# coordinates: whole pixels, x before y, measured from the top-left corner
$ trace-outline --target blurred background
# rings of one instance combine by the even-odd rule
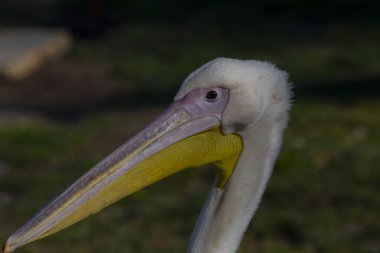
[[[0,240],[4,240],[47,201],[157,116],[171,101],[182,80],[191,72],[206,62],[220,56],[270,61],[289,73],[294,86],[295,100],[282,151],[260,207],[244,238],[239,252],[303,252],[380,252],[380,115],[380,18],[378,1],[309,1],[295,0],[240,2],[224,1],[80,0],[76,1],[50,0],[1,0],[0,8]],[[16,252],[159,252],[184,252],[194,224],[215,176],[215,170],[207,168],[184,171],[145,189],[117,203],[98,214],[62,232],[21,248]]]

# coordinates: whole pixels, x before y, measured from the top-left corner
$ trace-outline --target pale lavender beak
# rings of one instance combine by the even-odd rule
[[[128,185],[123,186],[128,194],[120,195],[102,203],[94,203],[95,208],[87,210],[85,204],[98,195],[111,184],[116,181],[136,166],[146,159],[175,143],[188,137],[215,127],[220,127],[222,114],[228,100],[229,90],[221,88],[208,89],[200,88],[190,92],[180,100],[176,101],[161,115],[157,119],[129,141],[114,151],[75,182],[56,198],[49,202],[7,240],[3,247],[3,252],[11,252],[23,245],[56,232],[79,221],[116,201],[120,198],[137,190]],[[217,93],[217,98],[209,98],[207,95],[210,90]],[[68,217],[75,217],[68,221]],[[147,185],[142,185],[141,188]]]

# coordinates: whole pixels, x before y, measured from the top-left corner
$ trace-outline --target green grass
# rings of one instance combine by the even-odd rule
[[[336,24],[320,30],[311,36],[309,33],[301,32],[287,28],[267,26],[251,28],[234,26],[220,27],[216,26],[197,28],[184,26],[155,24],[151,25],[142,24],[127,26],[110,33],[105,41],[95,42],[90,47],[88,43],[80,43],[73,56],[74,59],[84,61],[95,61],[101,59],[108,61],[113,65],[114,74],[123,80],[125,85],[138,83],[161,90],[170,85],[177,87],[179,82],[192,70],[213,58],[222,56],[246,59],[258,59],[270,61],[291,73],[291,79],[297,84],[303,83],[326,82],[330,83],[338,81],[359,80],[365,78],[377,77],[380,70],[380,49],[378,45],[380,39],[377,26],[367,26],[365,30],[360,27],[354,27],[341,24]]]
[[[380,203],[379,192],[380,136],[379,93],[360,94],[355,91],[363,85],[379,78],[380,43],[376,27],[370,27],[365,31],[359,28],[338,25],[326,28],[313,37],[271,29],[267,31],[252,31],[245,28],[225,28],[194,29],[170,25],[153,25],[145,24],[127,26],[111,32],[106,38],[99,41],[80,41],[74,51],[65,61],[64,65],[57,64],[44,70],[51,76],[58,75],[60,66],[84,79],[80,72],[89,65],[108,66],[104,78],[112,89],[123,94],[145,94],[140,104],[130,108],[128,103],[85,112],[75,121],[66,122],[42,116],[28,116],[28,120],[1,119],[0,128],[0,238],[4,239],[12,233],[40,207],[103,157],[130,137],[155,117],[164,108],[161,101],[173,93],[185,76],[201,64],[217,56],[224,56],[270,60],[289,72],[291,79],[302,92],[296,94],[289,127],[285,135],[283,148],[262,203],[244,238],[239,252],[298,252],[303,253],[326,252],[380,252]],[[98,214],[62,232],[18,249],[19,253],[26,252],[184,252],[193,226],[215,175],[211,168],[184,171],[137,193],[117,203]],[[7,94],[14,94],[25,85],[47,82],[43,72],[18,86],[7,87]],[[109,97],[100,95],[87,103],[91,106],[101,106]],[[16,96],[23,106],[38,104],[44,106],[44,100],[26,101]],[[51,99],[49,105],[60,107],[62,102]],[[324,88],[318,94],[307,88]],[[75,109],[75,92],[71,98]],[[336,88],[329,88],[337,83],[341,85]],[[91,80],[91,70],[86,72]],[[346,83],[351,85],[348,91]]]

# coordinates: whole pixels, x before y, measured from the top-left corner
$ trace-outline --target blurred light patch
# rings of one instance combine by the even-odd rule
[[[59,30],[30,28],[28,29],[22,28],[8,29],[4,30],[0,30],[0,74],[12,81],[17,81],[26,77],[50,61],[58,59],[68,52],[72,47],[73,41],[71,36],[66,30]]]

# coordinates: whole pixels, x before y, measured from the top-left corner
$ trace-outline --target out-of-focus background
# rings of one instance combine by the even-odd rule
[[[262,203],[244,238],[239,252],[303,252],[380,252],[380,26],[378,1],[312,1],[294,0],[242,2],[209,0],[205,1],[97,0],[64,1],[60,0],[1,0],[0,5],[0,241],[8,237],[48,200],[153,119],[168,105],[185,76],[204,63],[219,56],[270,61],[289,73],[294,86],[295,100],[282,151]],[[194,224],[215,175],[212,168],[185,171],[147,188],[117,203],[98,214],[58,234],[20,248],[17,252],[110,252],[184,252]]]

